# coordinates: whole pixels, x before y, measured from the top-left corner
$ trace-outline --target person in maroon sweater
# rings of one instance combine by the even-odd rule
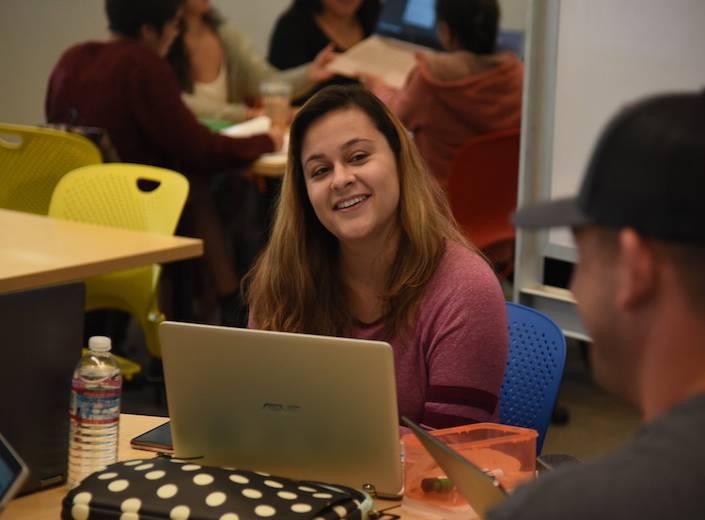
[[[182,0],[106,0],[106,11],[112,36],[108,41],[83,43],[70,48],[62,55],[50,76],[46,98],[46,117],[49,122],[102,128],[106,131],[115,147],[121,161],[166,167],[182,172],[189,178],[191,189],[188,207],[191,233],[204,238],[204,257],[219,296],[230,310],[239,302],[239,281],[226,247],[221,224],[215,212],[207,174],[240,167],[264,153],[273,151],[281,146],[284,129],[275,127],[269,133],[242,139],[226,137],[212,132],[200,124],[181,99],[181,90],[177,80],[164,57],[178,32]]]
[[[275,149],[281,143],[282,129],[276,128],[268,135],[262,134],[243,139],[226,137],[212,132],[199,123],[182,101],[179,84],[164,57],[178,31],[178,17],[181,0],[153,0],[145,2],[107,1],[106,5],[113,38],[107,41],[82,43],[67,50],[59,60],[50,77],[46,99],[46,114],[48,122],[100,127],[107,131],[122,161],[155,165],[177,169],[188,174],[205,171],[212,172],[241,165]]]

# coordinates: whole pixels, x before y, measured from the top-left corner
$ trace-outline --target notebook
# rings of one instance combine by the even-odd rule
[[[16,292],[0,294],[0,330],[3,340],[0,362],[2,373],[0,380],[0,431],[29,467],[30,475],[20,492],[28,492],[62,482],[66,476],[68,455],[69,407],[72,373],[80,357],[83,340],[84,308],[84,287],[82,283],[73,283]]]
[[[487,512],[506,497],[506,493],[494,477],[487,474],[467,459],[424,430],[412,421],[403,416],[402,422],[409,427],[426,449],[478,515],[481,518],[486,518]]]
[[[401,496],[403,486],[393,354],[389,343],[170,322],[159,325],[174,456],[209,464],[261,471],[295,479],[337,483],[364,490],[372,495],[391,498]]]

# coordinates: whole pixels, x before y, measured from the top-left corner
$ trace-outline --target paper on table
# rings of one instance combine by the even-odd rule
[[[248,137],[259,134],[266,133],[271,129],[271,119],[267,116],[261,115],[241,123],[230,126],[221,130],[220,134],[232,137]],[[286,160],[286,154],[288,150],[288,145],[289,137],[287,132],[283,139],[283,145],[281,149],[271,153],[263,154],[259,159],[272,159],[280,162],[282,155]]]
[[[249,137],[258,134],[267,133],[270,129],[271,125],[271,121],[269,117],[262,115],[243,122],[225,128],[220,131],[221,134],[231,137]]]
[[[400,45],[396,45],[376,35],[372,35],[339,55],[327,65],[327,70],[346,76],[354,76],[360,73],[372,74],[380,77],[389,85],[398,89],[403,87],[409,72],[416,66],[416,60],[413,51]]]

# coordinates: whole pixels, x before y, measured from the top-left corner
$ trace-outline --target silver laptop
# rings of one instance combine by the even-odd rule
[[[360,489],[379,497],[399,497],[403,488],[393,354],[389,343],[169,322],[160,324],[161,345],[175,458],[196,460],[209,465],[234,466],[298,479],[337,483]]]
[[[481,519],[486,518],[488,511],[506,497],[506,493],[497,480],[492,476],[484,472],[470,461],[405,417],[402,417],[403,423],[408,426],[451,481]]]

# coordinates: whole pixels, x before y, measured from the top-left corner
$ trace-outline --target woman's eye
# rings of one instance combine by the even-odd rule
[[[362,161],[368,157],[369,156],[365,153],[357,153],[351,156],[351,162],[358,162]]]
[[[313,170],[311,176],[315,178],[320,176],[323,175],[328,172],[328,168],[326,167],[321,167]]]

